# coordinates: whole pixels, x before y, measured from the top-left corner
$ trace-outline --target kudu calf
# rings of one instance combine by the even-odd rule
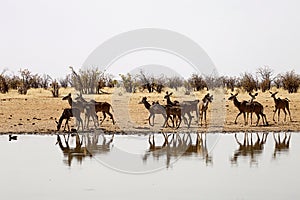
[[[72,108],[67,108],[65,109],[64,109],[62,114],[58,122],[56,120],[57,126],[57,131],[59,131],[61,127],[63,120],[67,120],[65,122],[64,130],[62,131],[65,131],[66,127],[67,126],[68,126],[68,130],[70,133],[70,128],[68,123],[71,117],[75,117],[76,118],[78,127],[77,129],[78,131],[80,127],[80,123],[82,127],[82,131],[84,129],[83,126],[83,122],[80,116],[80,110],[76,108],[70,109]]]
[[[284,120],[285,122],[286,120],[286,116],[287,114],[286,110],[288,111],[290,119],[291,122],[292,120],[289,107],[289,100],[287,98],[283,99],[279,98],[280,97],[276,98],[275,96],[278,92],[273,93],[271,92],[270,91],[271,96],[274,100],[275,106],[275,108],[273,116],[273,121],[275,121],[275,115],[278,110],[278,121],[279,123],[280,115],[280,110],[282,109],[285,115]]]
[[[199,105],[200,117],[200,124],[202,127],[202,122],[204,117],[205,125],[207,124],[206,117],[207,114],[206,114],[208,107],[209,103],[211,103],[213,99],[213,95],[210,96],[209,92],[208,94],[206,94],[202,100]]]

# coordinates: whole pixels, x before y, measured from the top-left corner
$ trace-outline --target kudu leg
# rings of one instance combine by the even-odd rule
[[[200,126],[202,126],[203,114],[203,112],[200,112]]]
[[[106,114],[103,110],[102,114],[103,112],[103,118],[100,124],[101,125],[104,121],[106,117]]]
[[[286,117],[287,113],[284,107],[283,110],[283,111],[285,115],[284,120],[285,121],[286,121]]]
[[[289,104],[287,104],[286,108],[288,112],[290,119],[291,122],[292,120],[290,112],[289,105]]]
[[[237,121],[238,117],[244,112],[240,112],[236,117],[234,123],[237,124]]]
[[[274,108],[276,109],[272,112],[274,112],[273,115],[273,121],[275,121],[275,116],[276,112],[278,109],[279,108]]]
[[[113,123],[114,126],[115,122],[113,116],[110,112],[106,113],[109,115]]]
[[[257,121],[256,126],[258,126],[260,118],[260,114],[258,113],[256,113],[257,117]]]

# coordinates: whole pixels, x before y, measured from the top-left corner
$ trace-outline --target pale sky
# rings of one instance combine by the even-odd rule
[[[212,60],[220,75],[238,75],[244,71],[254,72],[256,68],[263,66],[270,66],[277,73],[295,69],[296,73],[300,73],[300,0],[254,0],[250,1],[232,0],[211,0],[207,1],[195,0],[153,0],[149,1],[135,0],[111,0],[107,1],[95,0],[66,0],[62,1],[54,0],[50,1],[26,0],[0,0],[0,72],[6,68],[16,73],[20,68],[26,68],[35,73],[46,73],[56,78],[63,77],[70,72],[68,66],[72,66],[78,70],[92,51],[105,41],[116,35],[129,31],[142,28],[158,28],[172,30],[188,37],[200,45]],[[142,63],[136,62],[142,65],[153,64],[162,65],[155,59]],[[125,57],[123,63],[132,64]],[[125,72],[127,68],[123,65],[121,69]],[[143,60],[143,56],[138,58]]]

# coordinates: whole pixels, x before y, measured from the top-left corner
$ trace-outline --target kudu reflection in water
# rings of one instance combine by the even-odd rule
[[[81,139],[78,133],[76,134],[75,135],[75,146],[71,147],[70,140],[70,133],[66,138],[66,135],[63,135],[64,143],[63,143],[60,135],[57,135],[57,143],[55,144],[58,144],[64,155],[67,159],[66,161],[65,161],[68,166],[71,166],[73,158],[75,157],[77,161],[81,164],[85,156],[92,156],[87,149],[87,148],[82,146],[83,142],[82,137]],[[73,134],[72,136],[74,136]]]
[[[148,149],[143,157],[143,161],[146,162],[151,155],[155,160],[159,160],[159,158],[164,158],[165,156],[166,162],[166,167],[168,168],[170,167],[172,158],[175,160],[182,156],[186,156],[189,157],[195,155],[196,157],[200,157],[204,159],[207,164],[212,163],[212,157],[208,153],[206,142],[206,134],[196,134],[196,140],[194,144],[192,137],[190,133],[186,133],[181,135],[179,134],[167,134],[163,133],[163,142],[159,146],[155,142],[155,134],[150,135],[148,140],[149,144],[149,148]]]
[[[290,143],[291,135],[291,133],[287,134],[288,133],[284,133],[284,137],[282,140],[280,133],[276,133],[273,133],[274,143],[275,141],[275,147],[273,155],[273,158],[276,159],[278,152],[279,154],[284,152],[286,152],[284,153],[288,152]],[[277,134],[277,140],[276,138],[275,134]]]
[[[71,166],[73,158],[75,157],[77,161],[81,164],[82,164],[83,159],[87,156],[91,157],[95,155],[95,154],[99,154],[106,153],[110,151],[110,146],[113,140],[114,136],[114,134],[111,139],[107,141],[104,135],[102,134],[101,133],[103,139],[101,144],[101,142],[99,142],[99,136],[100,134],[94,134],[90,136],[89,134],[85,135],[81,135],[81,139],[78,133],[74,135],[71,136],[75,136],[75,148],[73,144],[72,146],[71,144],[70,139],[70,134],[62,136],[64,141],[63,143],[61,136],[57,134],[57,143],[62,151],[67,160],[65,161],[68,166]]]
[[[231,159],[231,163],[233,164],[237,164],[237,161],[239,157],[243,157],[250,158],[250,165],[255,164],[257,164],[256,156],[262,153],[264,148],[264,144],[265,144],[267,139],[268,133],[263,133],[261,139],[258,133],[256,133],[256,140],[257,141],[253,142],[253,134],[255,133],[244,133],[244,138],[243,143],[240,142],[237,137],[237,134],[235,134],[235,139],[239,147],[234,153],[234,154]],[[249,137],[250,134],[250,139]]]
[[[88,133],[85,137],[85,145],[86,147],[92,155],[99,154],[104,154],[110,152],[111,148],[111,142],[112,144],[114,137],[114,133],[112,136],[109,140],[106,138],[104,134],[92,134],[90,136]],[[98,137],[102,136],[102,142],[101,139]]]

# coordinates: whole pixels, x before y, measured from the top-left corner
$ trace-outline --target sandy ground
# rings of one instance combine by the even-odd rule
[[[139,103],[144,96],[148,97],[149,102],[158,101],[162,104],[167,104],[163,97],[165,93],[160,94],[154,93],[149,94],[148,92],[131,94],[126,93],[121,89],[110,89],[106,88],[105,90],[112,94],[84,96],[88,99],[94,99],[97,101],[106,101],[112,104],[116,125],[113,125],[108,116],[98,129],[109,132],[124,133],[139,133],[160,132],[162,131],[171,132],[239,132],[244,131],[255,132],[300,131],[300,93],[289,94],[285,91],[279,90],[278,97],[285,98],[289,98],[292,121],[288,117],[286,122],[283,121],[284,115],[283,111],[279,122],[273,120],[274,101],[270,96],[269,92],[264,93],[260,92],[256,100],[262,104],[270,126],[263,126],[261,120],[258,127],[254,125],[257,119],[253,114],[253,125],[244,125],[244,120],[242,114],[238,119],[238,123],[234,125],[234,120],[239,111],[233,104],[233,102],[227,100],[230,95],[229,92],[222,90],[210,91],[214,96],[213,103],[209,105],[208,114],[207,113],[208,121],[207,125],[200,126],[196,121],[196,117],[194,117],[190,128],[188,129],[186,124],[182,123],[178,130],[171,128],[162,128],[163,120],[162,116],[155,116],[155,127],[148,126],[148,119],[149,112],[145,109],[144,105]],[[56,120],[58,120],[64,108],[70,108],[68,102],[61,99],[71,91],[72,97],[76,97],[75,90],[71,88],[60,89],[60,98],[53,98],[50,91],[42,89],[30,89],[27,95],[19,95],[16,91],[12,90],[7,94],[0,94],[0,134],[19,133],[56,133]],[[180,101],[187,100],[202,99],[207,91],[196,92],[190,95],[184,95],[183,90],[174,91],[171,100],[176,100]],[[238,100],[249,100],[250,96],[246,93],[240,92],[238,96]],[[76,124],[72,118],[70,125],[74,126]],[[98,113],[100,121],[103,117],[102,113]],[[92,120],[89,127],[93,127]],[[81,117],[84,118],[84,113]],[[274,89],[271,91],[278,91]],[[277,120],[277,114],[275,119]]]

